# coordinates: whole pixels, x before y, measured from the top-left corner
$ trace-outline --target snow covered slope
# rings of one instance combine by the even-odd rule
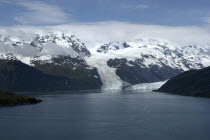
[[[98,47],[90,58],[86,59],[88,64],[92,66],[97,68],[100,74],[102,80],[104,84],[104,89],[121,89],[124,82],[126,82],[132,85],[144,83],[150,83],[167,80],[178,74],[191,69],[199,69],[210,65],[210,57],[205,53],[209,50],[209,46],[203,45],[185,45],[179,44],[172,42],[159,39],[146,39],[140,38],[124,42],[118,42],[118,41],[105,44]],[[146,86],[146,85],[134,86],[133,89],[144,88],[148,88],[153,89],[154,85],[156,88],[156,83],[150,87]]]
[[[164,64],[166,64],[171,67],[174,68],[178,68],[183,70],[196,69],[208,66],[210,63],[209,56],[205,54],[208,50],[210,46],[202,45],[183,45],[168,41],[162,40],[148,39],[144,39],[140,38],[142,39],[135,39],[130,41],[124,42],[114,42],[102,45],[97,50],[98,53],[102,53],[113,58],[113,56],[116,58],[125,58],[128,60],[134,61],[137,59],[141,59],[143,60],[142,67],[146,67],[147,68],[151,66],[152,65],[159,65],[160,67]]]
[[[43,36],[37,34],[35,38],[33,38],[31,42],[22,40],[19,38],[12,36],[0,36],[0,53],[2,56],[6,54],[4,53],[10,53],[23,62],[29,65],[33,65],[31,63],[34,59],[39,60],[37,59],[50,62],[52,58],[60,56],[60,55],[65,56],[73,56],[73,57],[77,56],[81,57],[90,56],[91,54],[90,52],[82,42],[73,35],[69,36],[62,34],[48,33],[47,35],[43,35]]]
[[[31,44],[33,47],[37,47],[40,51],[40,55],[77,55],[81,55],[90,56],[90,52],[89,51],[86,47],[84,43],[83,43],[77,38],[73,35],[69,36],[64,35],[66,34],[60,34],[50,33],[44,36],[36,35],[36,36],[31,43]]]

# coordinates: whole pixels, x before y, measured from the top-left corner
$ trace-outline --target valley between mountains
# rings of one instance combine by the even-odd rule
[[[185,45],[161,39],[137,38],[130,40],[110,42],[96,46],[90,51],[82,41],[73,35],[66,35],[62,33],[51,33],[53,32],[42,35],[36,34],[29,42],[15,36],[0,36],[0,89],[12,91],[58,91],[98,89],[109,90],[118,90],[127,87],[132,88],[139,84],[158,83],[165,81],[177,75],[189,70],[200,69],[207,67],[210,63],[210,57],[207,53],[210,46],[203,44],[191,44]]]

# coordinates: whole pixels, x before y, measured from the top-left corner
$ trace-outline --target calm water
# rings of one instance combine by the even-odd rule
[[[179,96],[160,93],[148,92],[124,92],[108,93],[90,92],[80,92],[74,93],[66,92],[61,93],[61,92],[36,95],[39,98],[44,99],[43,103],[35,105],[29,105],[13,107],[4,107],[0,108],[0,139],[3,140],[80,140],[189,140],[200,140],[210,140],[210,99]]]

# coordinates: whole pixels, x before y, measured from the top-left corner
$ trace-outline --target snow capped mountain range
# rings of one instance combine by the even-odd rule
[[[73,35],[68,36],[62,33],[58,34],[53,33],[49,33],[45,35],[37,35],[30,41],[25,41],[19,38],[11,36],[0,36],[0,60],[18,60],[39,70],[53,74],[53,68],[60,67],[56,72],[62,75],[64,75],[70,78],[75,74],[76,70],[84,72],[85,76],[91,76],[96,82],[101,80],[103,84],[102,89],[120,89],[125,85],[134,85],[144,83],[150,83],[164,81],[176,75],[188,70],[195,69],[199,69],[210,65],[210,57],[207,53],[210,47],[206,45],[184,45],[160,39],[156,39],[140,38],[122,42],[117,41],[101,45],[91,52],[87,48],[84,43],[83,43]],[[72,71],[71,76],[64,74],[66,70]]]
[[[69,36],[65,36],[64,34],[60,34],[48,33],[47,35],[43,36],[41,36],[37,34],[35,38],[30,42],[22,40],[19,38],[11,36],[0,36],[0,50],[1,56],[6,58],[8,53],[13,54],[16,58],[25,63],[29,65],[31,65],[31,61],[36,60],[50,61],[53,57],[64,56],[68,56],[68,55],[73,57],[80,56],[78,57],[90,56],[90,52],[82,42],[73,35]]]
[[[102,53],[108,55],[113,58],[126,58],[127,60],[134,61],[137,59],[141,59],[142,61],[141,67],[147,67],[147,68],[153,65],[157,65],[161,67],[165,64],[173,68],[183,69],[181,70],[197,69],[202,68],[207,66],[210,64],[209,57],[206,53],[209,49],[209,46],[201,45],[192,45],[184,46],[171,42],[162,40],[146,39],[136,39],[131,41],[125,42],[113,42],[106,44],[103,45],[99,48],[97,50],[98,53]],[[128,62],[128,65],[132,65],[132,64]]]
[[[103,87],[105,89],[117,89],[123,86],[124,81],[125,82],[133,85],[141,83],[151,83],[155,82],[164,81],[176,75],[188,70],[195,69],[199,69],[210,65],[210,56],[205,53],[209,50],[209,46],[205,45],[183,45],[176,43],[164,40],[150,39],[146,39],[141,38],[123,42],[118,41],[109,43],[102,45],[94,52],[92,52],[93,55],[89,58],[86,59],[89,64],[97,68],[104,84]]]

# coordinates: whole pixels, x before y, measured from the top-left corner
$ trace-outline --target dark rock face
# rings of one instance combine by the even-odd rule
[[[77,90],[96,89],[100,89],[102,85],[97,69],[93,68],[88,65],[84,59],[78,56],[60,56],[54,57],[48,60],[41,60],[38,56],[30,61],[33,66],[27,65],[18,60],[13,54],[7,53],[2,55],[0,59],[0,88],[5,90],[18,91],[40,91],[71,90]]]
[[[75,58],[68,58],[63,57],[59,58],[54,58],[54,63],[45,63],[39,64],[39,62],[34,62],[35,67],[28,66],[20,61],[16,60],[0,60],[0,88],[5,90],[16,91],[43,91],[74,90],[97,89],[99,89],[102,85],[99,74],[95,68],[90,68],[84,60]]]
[[[114,58],[116,59],[111,59],[107,62],[108,66],[115,68],[117,68],[116,73],[121,79],[122,80],[131,84],[148,83],[162,81],[166,80],[176,75],[181,73],[183,71],[179,69],[174,69],[170,67],[163,64],[163,67],[159,67],[158,65],[153,65],[149,66],[149,68],[144,66],[143,61],[142,59],[137,59],[134,61],[128,61],[128,60],[124,58],[120,59]]]
[[[182,95],[195,96],[210,97],[210,67],[199,70],[194,70],[188,71],[176,76],[171,79],[159,89],[156,91],[160,92],[164,92],[169,93]]]
[[[127,48],[132,47],[125,42],[123,44],[124,49],[125,48]]]
[[[66,80],[67,82],[69,78],[63,77],[54,76],[46,74],[17,60],[0,60],[0,88],[5,90],[16,91],[39,91],[58,90],[68,90],[71,88],[66,84]]]
[[[64,56],[58,56],[60,57],[52,58],[53,59],[49,62],[37,61],[36,60],[32,61],[32,64],[34,64],[34,67],[39,70],[47,74],[61,77],[65,77],[68,78],[68,82],[67,83],[70,87],[72,89],[80,89],[78,90],[85,89],[100,89],[102,85],[102,81],[101,83],[100,77],[96,68],[93,68],[88,65],[87,64],[85,60],[78,57]]]
[[[108,45],[102,45],[97,51],[97,52],[101,53],[104,52],[102,53],[107,53],[109,48],[108,49]]]
[[[113,44],[111,43],[107,44],[105,44],[101,46],[101,47],[97,49],[97,52],[102,53],[106,53],[110,51],[111,50],[118,50],[123,49],[121,48],[117,45],[113,45],[110,49],[110,46]],[[125,42],[122,44],[123,48],[128,48],[132,46],[129,45]]]

